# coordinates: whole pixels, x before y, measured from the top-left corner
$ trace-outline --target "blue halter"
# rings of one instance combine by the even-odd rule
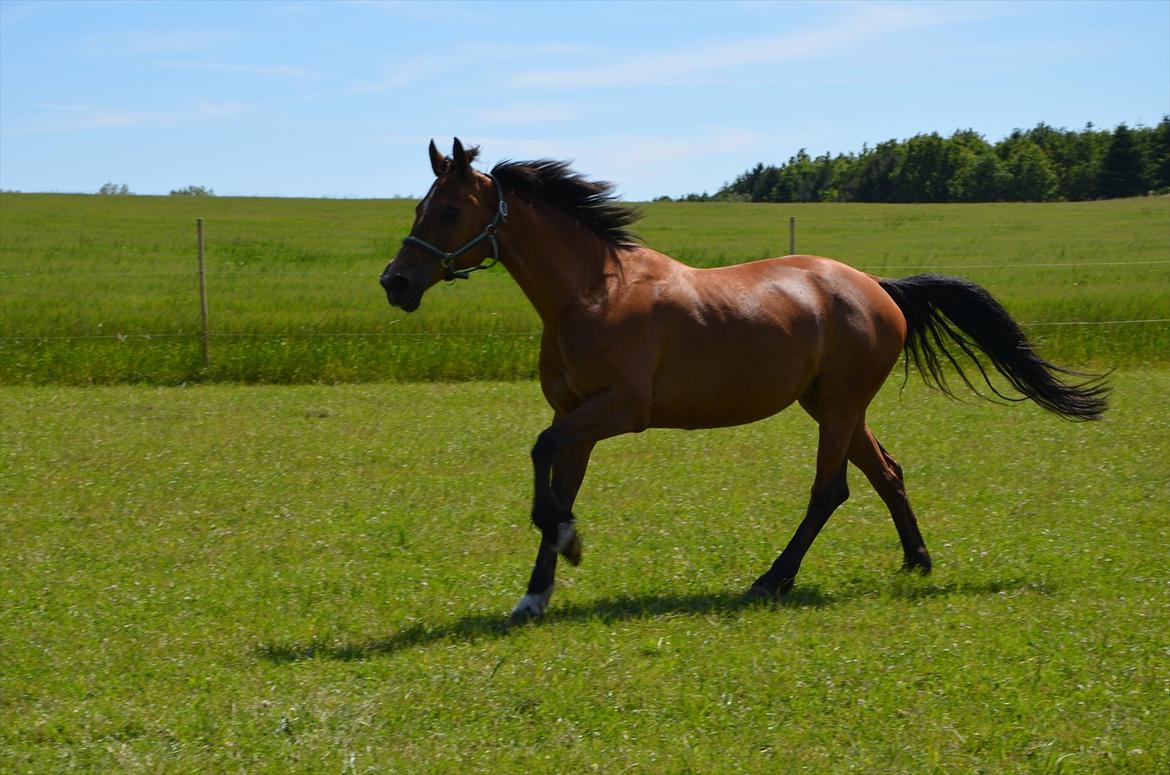
[[[403,245],[415,245],[439,257],[445,280],[451,282],[457,279],[469,279],[471,272],[490,268],[499,262],[499,249],[496,233],[499,227],[507,221],[508,211],[502,187],[494,175],[489,175],[498,193],[498,206],[496,214],[479,235],[455,250],[448,252],[413,235],[407,236],[403,241]],[[492,254],[490,262],[483,261],[468,269],[455,271],[454,260],[485,240],[491,242]]]

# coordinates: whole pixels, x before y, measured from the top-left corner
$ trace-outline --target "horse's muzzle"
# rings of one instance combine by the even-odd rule
[[[410,280],[404,274],[385,272],[380,276],[380,283],[386,292],[388,301],[392,306],[402,309],[407,312],[413,312],[419,307],[421,300],[421,293],[414,289]]]

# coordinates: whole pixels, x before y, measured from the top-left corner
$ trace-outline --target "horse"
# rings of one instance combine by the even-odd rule
[[[834,510],[847,499],[846,469],[850,462],[860,470],[889,510],[902,546],[904,569],[928,573],[933,565],[907,494],[902,469],[866,423],[866,409],[903,355],[929,384],[955,397],[945,378],[951,367],[975,390],[956,357],[969,356],[996,396],[1035,403],[1068,420],[1096,420],[1105,412],[1109,388],[1104,377],[1071,370],[1043,360],[1009,313],[985,288],[961,278],[932,274],[885,280],[823,256],[791,255],[718,268],[692,268],[646,246],[631,230],[640,213],[615,197],[613,184],[586,179],[561,160],[502,161],[485,174],[472,166],[479,147],[466,148],[456,137],[450,157],[428,146],[434,184],[417,206],[412,229],[379,279],[390,304],[409,313],[419,309],[424,292],[439,282],[461,280],[498,263],[512,276],[541,319],[538,381],[554,415],[531,449],[534,478],[531,518],[541,537],[526,591],[511,613],[516,620],[541,617],[550,603],[559,555],[575,566],[581,561],[582,543],[572,511],[594,446],[605,439],[650,428],[717,428],[759,421],[797,402],[819,425],[815,473],[804,518],[776,560],[747,590],[750,598],[778,601],[792,588],[805,555]],[[976,354],[980,351],[1014,390],[1006,394],[995,386]]]

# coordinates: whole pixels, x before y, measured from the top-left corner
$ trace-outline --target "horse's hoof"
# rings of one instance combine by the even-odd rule
[[[927,575],[931,573],[932,565],[930,554],[923,548],[916,553],[912,554],[907,553],[904,557],[903,570],[907,572],[915,572],[922,575]]]
[[[511,612],[511,620],[515,622],[528,621],[542,617],[547,607],[551,596],[552,588],[550,587],[546,592],[538,594],[529,593],[524,595]]]
[[[794,586],[794,579],[784,579],[774,588],[762,578],[756,581],[749,589],[745,597],[749,602],[762,600],[773,602],[781,602]]]
[[[582,556],[582,543],[573,523],[563,522],[558,525],[558,532],[556,550],[573,566],[579,566]]]
[[[775,595],[772,591],[761,585],[757,584],[753,584],[745,594],[745,600],[750,603],[763,601],[770,602],[775,599]]]

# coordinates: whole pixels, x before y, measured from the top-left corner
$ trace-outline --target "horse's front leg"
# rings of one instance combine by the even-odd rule
[[[532,521],[541,532],[541,543],[527,593],[513,611],[513,617],[539,616],[544,612],[553,589],[557,553],[562,554],[574,565],[580,561],[581,543],[575,527],[571,507],[581,484],[592,448],[597,441],[627,432],[640,431],[647,425],[649,399],[639,400],[611,387],[594,394],[570,413],[557,417],[551,425],[539,435],[532,451],[535,481],[532,515]]]
[[[551,498],[533,510],[533,521],[541,531],[541,540],[526,592],[513,611],[513,618],[539,617],[546,609],[553,590],[558,554],[563,553],[572,565],[579,564],[581,555],[581,542],[575,528],[571,509],[583,480],[593,446],[593,442],[583,442],[560,450],[552,464],[551,481]],[[546,531],[543,526],[547,524],[554,525],[553,529]],[[538,482],[542,473],[537,472]]]

